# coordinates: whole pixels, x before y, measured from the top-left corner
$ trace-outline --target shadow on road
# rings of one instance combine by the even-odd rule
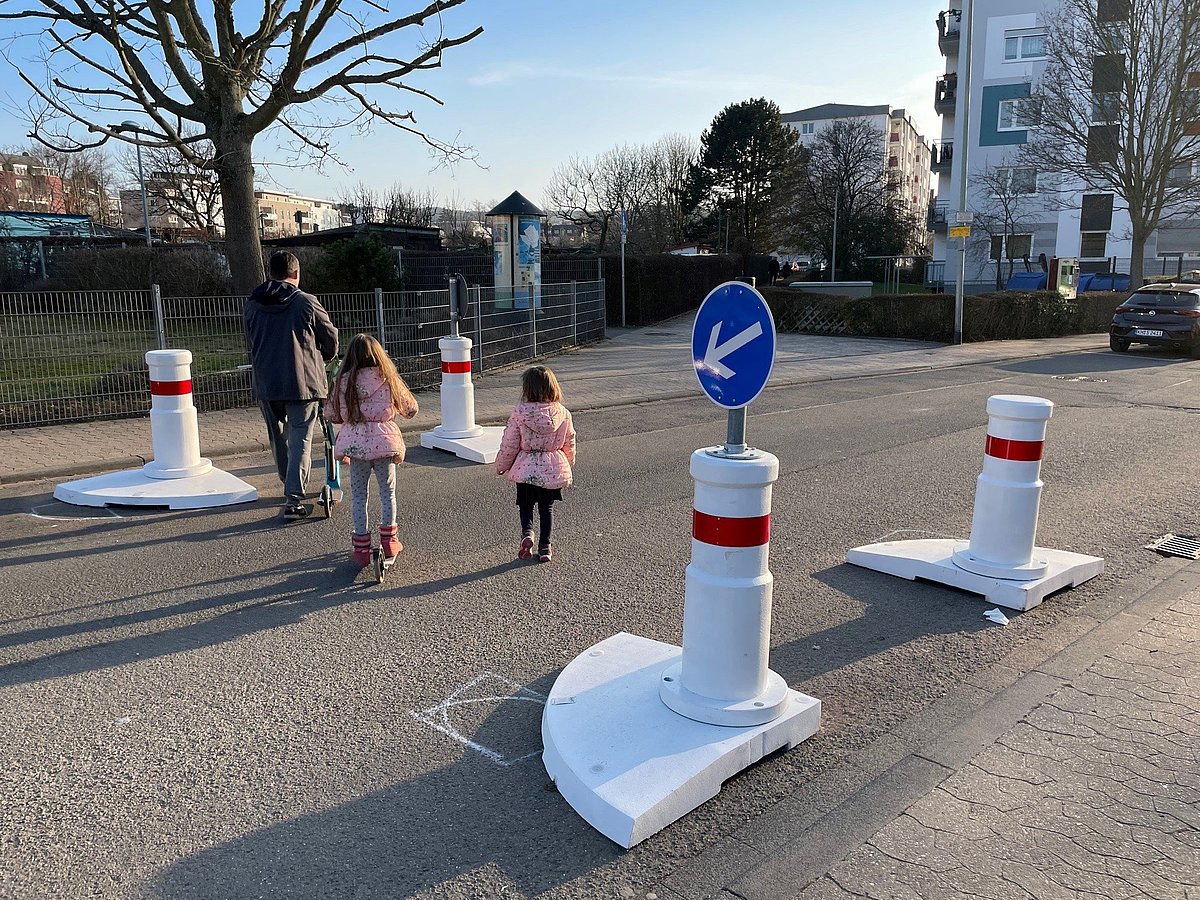
[[[513,764],[497,763],[466,747],[454,763],[327,809],[265,827],[180,860],[161,872],[150,885],[153,895],[160,898],[237,897],[404,897],[431,890],[457,879],[453,890],[444,896],[498,897],[510,879],[525,896],[535,896],[621,857],[622,851],[583,822],[550,786],[538,752]],[[539,746],[540,703],[502,703],[469,732],[471,740],[487,748]],[[521,689],[545,694],[552,679],[548,675]],[[440,740],[431,729],[431,742]]]
[[[865,609],[862,616],[775,648],[771,656],[771,666],[790,684],[796,684],[847,666],[929,635],[954,635],[975,633],[989,626],[980,616],[979,596],[939,585],[906,581],[846,563],[817,572],[812,577],[831,588],[862,603]]]
[[[1109,352],[1069,354],[1031,359],[1002,364],[995,367],[1001,370],[1027,374],[1064,375],[1115,372],[1138,369],[1161,368],[1193,361],[1189,356],[1145,348],[1135,348],[1124,354]]]
[[[231,641],[244,636],[296,623],[308,615],[367,596],[405,599],[424,595],[489,578],[524,563],[514,559],[485,569],[422,583],[398,586],[378,585],[360,575],[355,581],[356,570],[340,552],[305,560],[293,561],[254,574],[241,573],[200,583],[194,589],[212,592],[211,596],[78,622],[42,627],[0,635],[0,649],[153,622],[178,616],[206,615],[203,619],[155,632],[110,640],[82,647],[75,647],[42,657],[0,665],[0,688],[104,669]],[[174,588],[104,602],[127,604],[173,595]],[[256,587],[233,593],[222,593],[222,588],[254,579]],[[55,610],[56,616],[71,610]]]

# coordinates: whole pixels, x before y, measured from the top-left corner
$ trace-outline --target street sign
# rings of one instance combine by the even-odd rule
[[[620,212],[620,236],[622,244],[626,243],[628,232],[628,221],[626,212],[623,208]]]
[[[726,282],[709,293],[698,310],[692,331],[692,353],[694,369],[701,388],[714,403],[726,409],[739,409],[749,404],[759,395],[769,378],[775,358],[776,333],[772,314],[761,294],[749,285],[739,282]]]
[[[973,224],[974,215],[973,211],[957,211],[955,214],[954,221],[955,225],[968,225]]]
[[[960,225],[958,226],[951,226],[949,229],[949,238],[966,238],[970,237],[971,231],[971,225]]]

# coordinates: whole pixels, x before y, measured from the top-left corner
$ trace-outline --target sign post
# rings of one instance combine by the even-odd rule
[[[622,209],[620,215],[621,281],[621,326],[626,328],[626,289],[625,266],[625,249],[627,241],[628,226],[626,210]]]
[[[692,365],[704,394],[729,413],[725,444],[694,451],[689,466],[695,483],[691,559],[686,569],[682,647],[621,632],[577,655],[555,682],[542,715],[543,761],[560,794],[594,827],[623,847],[629,848],[717,794],[723,781],[775,750],[793,747],[819,730],[821,701],[790,689],[768,666],[773,579],[768,569],[771,493],[779,468],[776,456],[746,445],[746,408],[762,391],[773,367],[776,333],[770,310],[759,292],[742,282],[726,282],[712,291],[698,310],[692,336]]]

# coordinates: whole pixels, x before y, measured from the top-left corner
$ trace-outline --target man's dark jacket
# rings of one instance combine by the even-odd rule
[[[324,399],[327,395],[326,363],[334,358],[338,351],[338,330],[333,325],[328,314],[316,297],[302,291],[290,282],[268,281],[255,289],[247,300],[244,311],[244,329],[252,367],[252,390],[256,400],[275,401],[301,401]]]

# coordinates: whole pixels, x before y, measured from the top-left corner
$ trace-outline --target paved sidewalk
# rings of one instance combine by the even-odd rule
[[[693,316],[684,316],[650,328],[609,331],[609,340],[548,359],[563,385],[569,407],[576,411],[701,395],[690,366],[690,334]],[[922,342],[780,334],[771,387],[846,378],[865,377],[1035,357],[1070,351],[1096,350],[1108,347],[1103,334],[1036,340],[973,343],[956,347]],[[0,484],[136,466],[152,455],[148,418],[108,421],[0,431]],[[264,426],[256,408],[205,413],[200,416],[201,452],[212,458],[267,449]],[[522,367],[483,373],[475,385],[477,420],[482,424],[503,424],[517,398]],[[419,392],[420,414],[403,428],[410,437],[441,421],[437,390]]]
[[[1002,661],[835,771],[815,780],[653,889],[661,900],[708,897],[748,900],[844,900],[867,897],[883,900],[1118,898],[1200,898],[1200,563],[1168,562],[1177,572],[1103,623],[1079,614],[1056,630],[1080,635],[1056,652],[1053,636]]]

